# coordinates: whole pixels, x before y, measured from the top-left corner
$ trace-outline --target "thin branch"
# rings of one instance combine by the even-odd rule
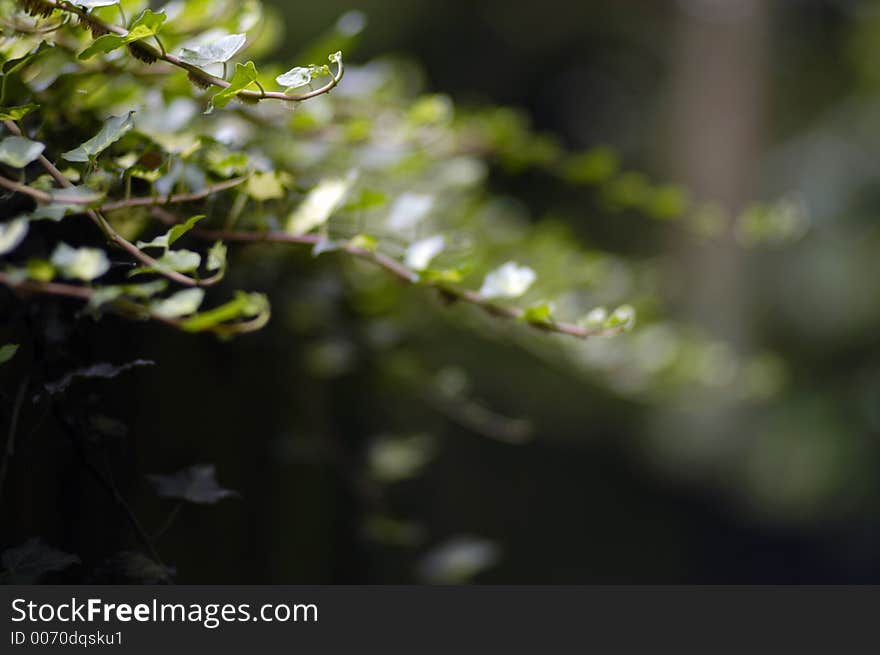
[[[328,83],[312,91],[302,94],[288,94],[281,92],[265,92],[249,90],[240,90],[237,95],[253,100],[270,99],[275,99],[288,102],[300,102],[329,92],[339,84],[344,74],[344,64],[340,59],[337,63],[337,70]],[[184,70],[196,77],[202,82],[222,88],[230,87],[230,82],[220,77],[215,76],[168,53],[162,52],[145,42],[137,41],[141,46],[149,51],[152,56]],[[88,23],[123,37],[129,33],[125,28],[115,25],[103,22],[85,10],[67,1],[46,0],[47,4],[55,6],[58,10],[74,14],[83,19]]]
[[[404,284],[432,287],[438,290],[446,300],[466,302],[478,307],[491,316],[512,320],[523,320],[525,313],[524,309],[499,304],[475,291],[457,287],[441,281],[420,278],[419,274],[398,261],[381,253],[348,244],[340,244],[340,250],[355,257],[366,260],[383,269]],[[219,240],[231,242],[281,243],[316,246],[326,238],[316,234],[294,235],[276,231],[260,232],[195,228],[189,233],[197,237],[212,241]],[[546,332],[563,334],[582,339],[601,336],[613,336],[624,332],[624,327],[608,328],[591,328],[564,322],[537,322],[527,321],[528,326]],[[174,224],[180,222],[172,214],[160,208],[154,208],[152,214],[167,224]]]
[[[203,199],[209,196],[236,186],[245,181],[248,177],[242,176],[208,186],[196,192],[127,198],[108,202],[93,208],[97,211],[104,212],[132,207],[187,203]],[[90,205],[94,203],[94,199],[73,196],[69,198],[56,196],[51,193],[13,180],[0,175],[0,186],[10,191],[28,195],[38,202],[45,204],[54,203],[60,203],[72,205]]]
[[[21,280],[5,272],[0,272],[0,284],[16,291],[64,297],[87,302],[95,296],[96,290],[90,287],[56,282],[41,282],[33,280]],[[166,317],[152,312],[148,306],[124,299],[119,299],[106,303],[108,307],[123,315],[136,318],[152,320],[180,330],[184,329],[184,320]],[[263,314],[252,319],[230,323],[222,323],[205,328],[203,331],[226,337],[257,331],[267,323],[269,314]]]

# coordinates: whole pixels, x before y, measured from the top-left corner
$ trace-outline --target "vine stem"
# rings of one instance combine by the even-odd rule
[[[457,287],[441,281],[420,278],[419,274],[393,258],[378,252],[349,244],[339,244],[339,250],[355,257],[366,260],[381,268],[403,284],[433,287],[448,301],[461,301],[478,307],[491,316],[512,320],[522,320],[525,314],[523,309],[499,304],[475,291]],[[325,237],[315,234],[294,235],[276,231],[261,232],[230,230],[212,230],[195,227],[189,234],[208,240],[217,241],[263,243],[279,243],[315,246],[325,241]],[[566,322],[536,322],[528,321],[528,325],[540,331],[563,334],[582,339],[603,336],[613,336],[624,332],[624,327],[608,328],[590,328]],[[171,226],[180,222],[172,213],[157,207],[152,210],[153,215]]]
[[[199,280],[162,266],[157,260],[142,251],[116,231],[99,211],[94,209],[86,209],[85,213],[105,235],[108,240],[127,252],[135,259],[148,268],[155,269],[157,273],[173,281],[186,286],[197,287],[209,286],[219,281],[219,277],[215,276],[204,280]],[[74,186],[57,168],[54,164],[41,154],[38,158],[39,162],[48,173],[64,188],[70,188]],[[22,136],[22,132],[16,123],[10,120],[3,120],[4,126],[16,136]]]
[[[58,282],[41,282],[33,280],[21,280],[7,273],[0,271],[0,284],[14,290],[68,298],[87,302],[95,296],[96,290],[90,287]],[[125,300],[120,299],[107,304],[111,308],[124,315],[142,319],[147,318],[177,329],[184,329],[183,321],[173,318],[168,318],[152,312],[148,306]],[[253,332],[264,326],[267,319],[262,317],[250,320],[216,325],[204,330],[222,336],[228,336]]]
[[[337,71],[325,85],[304,94],[288,94],[281,92],[263,92],[244,89],[238,92],[240,96],[254,100],[273,99],[289,102],[300,102],[327,93],[337,86],[344,76],[344,65],[341,58],[337,63]],[[142,47],[148,49],[154,57],[186,71],[205,83],[222,88],[230,87],[230,82],[220,77],[212,75],[201,69],[182,60],[174,55],[158,50],[147,43],[139,41]],[[45,0],[47,4],[52,5],[60,11],[71,13],[87,21],[117,35],[124,36],[129,32],[121,26],[105,23],[93,16],[85,10],[65,0]]]

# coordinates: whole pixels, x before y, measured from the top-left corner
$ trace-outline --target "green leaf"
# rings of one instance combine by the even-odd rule
[[[213,96],[211,102],[211,108],[216,107],[224,107],[236,96],[238,92],[244,89],[257,80],[258,74],[255,65],[251,60],[244,64],[236,64],[235,71],[230,81],[230,85]]]
[[[26,270],[29,279],[45,282],[51,281],[55,275],[55,268],[49,261],[37,258],[30,258],[26,263]]]
[[[88,59],[95,55],[110,52],[130,43],[151,37],[157,34],[166,17],[164,13],[155,13],[146,8],[134,22],[126,35],[106,34],[97,39],[79,55],[79,59],[84,60]]]
[[[191,48],[182,48],[179,54],[179,58],[186,63],[199,67],[203,67],[213,64],[225,63],[235,55],[246,43],[246,34],[230,34],[208,43]]]
[[[167,289],[168,284],[166,280],[161,279],[142,284],[137,284],[102,286],[97,288],[88,303],[90,308],[95,309],[108,302],[111,302],[123,296],[127,296],[135,298],[148,298]]]
[[[134,110],[123,116],[112,116],[106,121],[97,135],[88,140],[78,147],[62,154],[63,159],[73,162],[88,162],[94,158],[119,139],[134,127],[132,118]]]
[[[15,249],[25,237],[28,231],[29,223],[27,219],[23,217],[19,217],[5,223],[0,223],[0,255],[4,255]]]
[[[183,321],[182,326],[185,331],[197,332],[209,329],[223,322],[234,320],[241,317],[250,318],[263,314],[267,314],[269,310],[268,300],[262,294],[254,293],[248,293],[237,291],[234,299],[216,308],[195,315]]]
[[[109,270],[110,262],[103,250],[92,248],[73,248],[61,241],[57,246],[52,255],[51,262],[61,273],[64,277],[78,279],[84,281],[89,281],[101,276]]]
[[[553,319],[552,317],[553,309],[552,305],[548,303],[540,303],[526,308],[523,313],[522,318],[525,321],[531,323],[543,324],[552,323]]]
[[[23,168],[38,158],[45,149],[45,144],[18,136],[9,136],[0,141],[0,162],[14,168]]]
[[[167,298],[159,300],[151,305],[151,310],[153,314],[166,318],[176,318],[195,313],[198,309],[204,297],[204,290],[199,288],[190,288],[178,292]]]
[[[225,270],[226,265],[227,249],[226,245],[221,241],[216,241],[208,252],[208,257],[206,265],[206,270],[208,271]]]
[[[370,252],[374,252],[378,246],[378,241],[374,236],[362,233],[354,236],[348,242],[349,246]]]
[[[0,364],[4,364],[13,358],[19,348],[19,344],[6,344],[0,347]]]
[[[192,251],[180,249],[181,250],[169,250],[157,261],[161,268],[169,269],[180,272],[190,272],[196,270],[200,264],[201,260],[201,256],[197,253]]]
[[[291,181],[291,175],[283,171],[270,171],[268,172],[256,172],[248,179],[245,187],[248,194],[256,200],[260,201],[283,198],[285,194],[285,188]]]
[[[172,226],[166,233],[155,238],[149,242],[138,241],[136,245],[139,249],[150,248],[162,248],[166,250],[185,234],[191,230],[199,221],[205,218],[205,215],[195,215],[183,223]]]
[[[625,330],[629,330],[634,326],[636,316],[635,309],[630,305],[622,305],[617,307],[605,323],[605,328],[621,328]]]
[[[28,104],[26,105],[14,106],[0,107],[0,120],[19,120],[35,109],[37,109],[40,105],[32,104]]]
[[[306,85],[312,80],[312,69],[307,67],[296,67],[276,77],[276,82],[283,87],[290,89],[295,89]]]
[[[289,216],[286,226],[286,232],[295,235],[304,234],[326,223],[332,214],[340,205],[354,182],[354,176],[350,175],[345,178],[328,178],[323,180],[311,190],[300,204]]]
[[[515,298],[524,294],[536,279],[536,274],[531,268],[519,265],[512,261],[506,263],[487,274],[479,293],[486,298]]]

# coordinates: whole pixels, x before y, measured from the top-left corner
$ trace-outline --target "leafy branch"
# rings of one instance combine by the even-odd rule
[[[186,71],[193,81],[205,87],[213,86],[229,90],[233,83],[210,73],[167,52],[157,37],[158,49],[142,41],[133,41],[136,57],[146,62],[160,60]],[[327,83],[320,87],[301,94],[267,91],[262,88],[256,91],[242,88],[235,90],[235,95],[245,100],[257,101],[265,99],[273,99],[288,102],[301,102],[328,93],[340,83],[344,74],[344,64],[341,57],[333,57],[332,62],[336,64],[336,71]],[[46,7],[74,15],[95,34],[100,35],[112,34],[122,37],[127,37],[130,31],[123,27],[103,22],[86,10],[66,0],[38,0]]]

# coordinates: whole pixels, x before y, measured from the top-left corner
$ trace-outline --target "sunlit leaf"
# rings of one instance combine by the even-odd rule
[[[305,234],[326,223],[335,210],[339,207],[352,186],[354,179],[353,174],[343,178],[328,178],[321,181],[311,190],[300,204],[290,215],[287,221],[286,228],[287,233],[295,235]]]
[[[0,143],[0,162],[14,168],[23,168],[38,158],[45,149],[45,144],[18,136],[7,136]]]
[[[199,221],[206,217],[203,215],[196,215],[191,217],[183,223],[177,224],[173,226],[165,233],[155,238],[148,242],[138,241],[136,245],[139,249],[150,248],[162,248],[166,250],[180,238],[193,228]]]
[[[424,556],[418,567],[420,576],[425,582],[436,583],[465,583],[480,572],[494,565],[499,559],[499,549],[492,541],[479,537],[464,535],[449,540],[435,547]]]
[[[235,65],[235,70],[228,86],[217,93],[212,97],[211,104],[212,107],[224,107],[236,96],[238,92],[243,90],[256,81],[258,74],[255,66],[253,62],[249,61],[244,64],[239,63]]]
[[[235,55],[244,45],[247,39],[246,34],[230,34],[213,41],[190,48],[182,48],[179,55],[180,60],[198,67],[204,67],[212,64],[225,63]]]
[[[283,74],[276,77],[276,82],[280,85],[286,88],[293,89],[309,84],[312,78],[312,72],[310,68],[304,67],[296,67]]]
[[[4,223],[0,223],[0,255],[7,254],[16,248],[23,240],[27,234],[29,226],[28,219],[20,217]]]
[[[530,323],[543,324],[552,322],[553,306],[549,303],[540,303],[526,308],[523,312],[522,319]]]
[[[269,308],[268,300],[262,294],[237,292],[234,299],[220,306],[185,319],[182,324],[183,329],[188,331],[197,332],[211,328],[225,322],[241,318],[252,318],[268,312]]]
[[[156,13],[146,8],[132,24],[131,28],[125,36],[114,34],[106,34],[99,37],[79,55],[79,59],[84,60],[91,58],[95,55],[110,52],[130,43],[151,37],[157,34],[166,17],[164,13]]]
[[[405,262],[407,266],[415,270],[420,271],[428,268],[431,261],[445,249],[445,238],[441,235],[435,235],[415,242],[410,245],[406,251]]]
[[[209,250],[206,265],[206,270],[210,272],[225,269],[227,258],[227,246],[221,241],[216,241]]]
[[[63,159],[73,162],[88,162],[118,140],[134,127],[132,116],[135,112],[131,111],[122,116],[111,116],[104,124],[97,135],[88,140],[76,148],[62,154]]]
[[[105,252],[99,249],[86,247],[78,248],[73,248],[61,241],[56,247],[52,255],[51,262],[61,273],[64,277],[78,279],[84,281],[89,281],[101,276],[109,270],[110,263]]]
[[[200,288],[191,288],[182,290],[167,298],[157,301],[151,305],[151,309],[152,313],[165,318],[176,318],[195,313],[198,309],[204,297],[204,290]]]
[[[479,293],[486,298],[515,298],[524,294],[530,287],[536,279],[536,274],[532,269],[526,266],[520,266],[512,261],[506,263],[487,274]]]
[[[40,106],[33,104],[28,104],[26,105],[14,106],[0,107],[0,120],[19,120]]]

